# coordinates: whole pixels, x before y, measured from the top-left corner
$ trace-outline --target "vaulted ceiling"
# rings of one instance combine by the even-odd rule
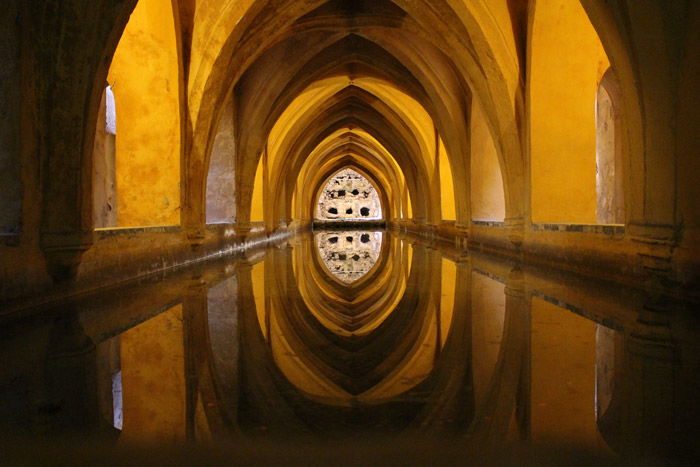
[[[251,186],[262,154],[266,154],[271,176],[267,219],[277,219],[304,214],[323,180],[342,161],[373,176],[396,212],[405,210],[410,196],[413,217],[434,222],[440,220],[439,151],[449,159],[450,176],[454,181],[454,200],[458,222],[469,218],[468,194],[469,115],[474,92],[484,103],[491,125],[500,129],[499,155],[510,158],[506,172],[513,175],[507,190],[517,195],[521,182],[520,142],[517,133],[519,62],[515,41],[486,39],[486,34],[496,35],[500,27],[481,2],[461,2],[351,1],[328,1],[254,2],[234,25],[224,14],[196,15],[212,26],[199,30],[208,37],[199,39],[210,47],[197,63],[192,62],[189,92],[193,132],[193,158],[201,158],[202,171],[206,168],[208,142],[224,102],[234,102],[236,127],[238,223],[247,222],[253,197]],[[504,11],[517,21],[523,12],[514,5]],[[191,52],[197,56],[198,42],[195,32]],[[305,200],[295,208],[292,201]]]

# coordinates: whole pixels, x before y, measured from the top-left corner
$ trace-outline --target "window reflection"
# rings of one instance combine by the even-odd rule
[[[332,231],[316,233],[316,244],[322,261],[334,277],[347,284],[351,284],[364,276],[371,270],[378,260],[382,245],[383,233],[375,231]]]

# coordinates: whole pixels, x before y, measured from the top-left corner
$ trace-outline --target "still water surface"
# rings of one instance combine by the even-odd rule
[[[691,455],[698,432],[698,324],[687,304],[674,303],[661,314],[653,310],[647,293],[479,253],[440,248],[381,231],[323,231],[297,237],[246,258],[226,258],[69,303],[4,327],[0,348],[0,430],[19,442],[78,436],[81,445],[128,448],[190,442],[202,446],[266,445],[248,449],[241,459],[268,457],[276,445],[288,447],[275,461],[321,460],[354,464],[374,459],[422,463],[480,455],[485,452],[508,452],[512,461],[525,445],[544,450],[545,456],[563,448],[566,457],[615,462],[625,458]]]

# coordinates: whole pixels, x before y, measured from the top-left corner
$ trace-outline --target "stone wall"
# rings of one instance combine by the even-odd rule
[[[234,222],[236,218],[235,189],[235,149],[233,104],[229,100],[225,106],[220,122],[212,150],[207,180],[206,207],[206,223]]]
[[[16,1],[3,2],[3,12],[0,18],[0,233],[19,233],[21,222],[21,202],[22,192],[20,156],[20,121],[18,117],[20,109],[19,30],[17,17],[18,13]]]

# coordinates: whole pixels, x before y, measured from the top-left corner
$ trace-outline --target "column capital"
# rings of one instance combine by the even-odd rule
[[[40,242],[46,260],[48,272],[55,282],[62,282],[76,279],[83,254],[94,244],[94,231],[86,231],[62,232],[42,232]]]

